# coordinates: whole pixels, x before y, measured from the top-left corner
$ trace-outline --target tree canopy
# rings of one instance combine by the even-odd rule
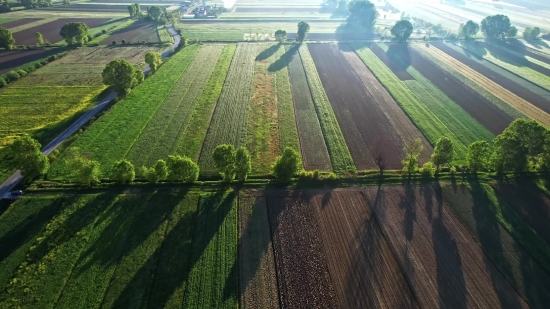
[[[277,158],[273,166],[273,175],[279,180],[283,182],[287,182],[302,169],[302,164],[299,153],[290,147],[286,147],[282,155]]]
[[[417,170],[418,166],[418,158],[423,149],[422,142],[420,138],[418,138],[405,143],[403,150],[406,157],[402,161],[403,166],[403,170],[410,175]]]
[[[172,156],[172,155],[168,157],[167,165],[168,169],[168,178],[172,181],[182,181],[191,183],[197,181],[199,174],[199,169],[198,165],[189,158],[185,156]]]
[[[101,173],[100,166],[99,162],[90,159],[80,153],[79,149],[75,147],[70,147],[66,156],[67,165],[71,169],[71,173],[76,179],[76,180],[82,184],[89,186],[100,182],[100,177]]]
[[[225,181],[231,181],[235,178],[236,168],[236,160],[235,149],[233,145],[229,144],[223,144],[217,146],[212,153],[212,157],[214,164],[216,168],[222,176]]]
[[[467,156],[467,161],[468,167],[471,172],[475,173],[481,170],[489,165],[491,157],[491,147],[487,141],[476,141],[469,145]]]
[[[463,37],[466,39],[470,39],[471,37],[476,35],[479,31],[480,27],[478,23],[474,22],[471,19],[464,24],[461,24],[459,28],[458,35],[459,37]]]
[[[10,30],[6,29],[7,28],[0,27],[0,47],[7,49],[5,50],[12,50],[14,43],[15,45],[15,41]]]
[[[133,164],[124,158],[123,160],[117,161],[114,165],[112,171],[112,176],[115,181],[119,183],[130,183],[134,181],[135,177],[135,169]]]
[[[280,43],[284,43],[287,39],[287,32],[284,30],[283,30],[280,29],[275,32],[275,36],[276,40]]]
[[[89,29],[87,25],[81,22],[71,22],[64,25],[61,29],[60,34],[68,45],[82,45],[87,42],[88,38],[88,31]]]
[[[297,26],[298,28],[297,34],[296,41],[301,42],[303,42],[305,39],[310,29],[310,25],[306,22],[302,22],[304,21],[300,22],[299,22]]]
[[[409,38],[413,31],[413,27],[411,23],[407,20],[400,20],[392,27],[391,32],[397,42],[404,42]]]
[[[540,29],[539,27],[529,28],[530,27],[526,28],[525,29],[523,33],[523,38],[526,40],[536,40],[540,34]]]
[[[36,32],[35,36],[37,41],[38,46],[39,45],[43,45],[44,44],[44,40],[42,34],[40,32]]]
[[[162,10],[159,7],[155,6],[150,6],[149,8],[148,6],[147,12],[148,14],[153,20],[158,21],[162,14]]]
[[[236,177],[240,181],[244,181],[246,180],[248,175],[251,171],[251,158],[247,148],[246,148],[242,146],[237,149],[235,156]]]
[[[498,14],[496,15],[488,16],[481,21],[481,30],[484,35],[488,38],[504,38],[507,32],[510,29],[511,25],[510,19],[506,15]]]
[[[527,157],[528,152],[527,148],[523,146],[520,138],[517,133],[510,131],[506,131],[496,137],[493,142],[494,148],[492,159],[492,164],[494,169],[497,173],[510,172],[522,172],[526,170],[528,164]]]
[[[510,26],[506,32],[505,35],[507,38],[515,38],[517,36],[518,30],[515,26]]]
[[[40,150],[41,146],[40,143],[29,136],[25,134],[15,140],[10,146],[10,151],[14,158],[12,162],[14,163],[16,168],[20,169],[23,176],[31,178],[46,174],[49,168],[49,160]]]
[[[124,93],[129,93],[130,89],[138,85],[143,79],[143,73],[139,70],[134,68],[134,66],[127,61],[122,59],[118,59],[112,61],[107,64],[102,73],[103,82],[105,85],[112,86],[117,91]]]
[[[348,3],[348,8],[349,14],[347,18],[348,22],[350,22],[361,26],[365,28],[369,31],[372,31],[373,28],[379,15],[377,10],[375,6],[371,1],[367,0],[353,0]]]
[[[141,4],[135,3],[134,4],[128,5],[127,8],[131,18],[140,18],[142,15],[140,5]]]
[[[145,61],[150,67],[152,71],[155,71],[162,62],[160,57],[160,53],[150,51],[145,54]]]
[[[448,164],[452,162],[454,155],[454,151],[452,142],[448,137],[443,137],[438,140],[435,149],[434,147],[434,152],[431,158],[433,163],[439,171],[439,167],[442,165]]]

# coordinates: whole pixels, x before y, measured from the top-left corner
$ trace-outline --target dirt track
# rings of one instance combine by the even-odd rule
[[[37,43],[35,36],[36,32],[41,32],[45,41],[53,44],[62,41],[63,39],[59,33],[62,27],[66,24],[72,22],[82,22],[86,24],[89,28],[95,27],[109,20],[109,18],[68,18],[66,19],[59,19],[42,25],[17,32],[13,34],[13,36],[16,42],[16,45],[33,45]]]

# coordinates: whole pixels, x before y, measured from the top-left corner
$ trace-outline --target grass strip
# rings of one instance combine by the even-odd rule
[[[174,42],[174,39],[166,27],[167,26],[161,25],[163,26],[157,26],[157,31],[159,38],[159,42],[163,42],[172,43]]]
[[[237,226],[237,193],[231,191],[223,192],[222,191],[201,197],[198,210],[191,257],[191,268],[184,300],[183,307],[188,309],[199,308],[237,308],[238,302],[237,243],[238,239]]]
[[[112,25],[111,23],[98,27],[91,29],[90,34],[94,37],[97,33],[101,33],[102,30],[106,30],[106,33],[103,33],[87,43],[87,45],[93,45],[98,44],[110,36],[117,31],[118,31],[131,25],[138,21],[135,19],[120,18],[116,20],[118,24],[109,30],[108,30]]]
[[[223,50],[209,79],[196,105],[187,128],[178,144],[176,154],[185,155],[195,160],[199,157],[200,151],[210,125],[213,112],[221,92],[234,54],[236,49],[236,45],[226,45]]]
[[[300,56],[305,70],[307,79],[311,92],[316,110],[330,156],[333,169],[336,172],[354,172],[356,169],[352,158],[334,113],[324,89],[312,58],[306,44],[302,44],[299,49]]]

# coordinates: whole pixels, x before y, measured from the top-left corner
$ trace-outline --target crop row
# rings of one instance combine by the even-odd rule
[[[210,125],[212,115],[221,92],[233,57],[236,49],[236,45],[226,45],[223,50],[208,81],[204,87],[204,89],[200,96],[187,126],[183,131],[183,136],[176,145],[177,149],[176,154],[184,155],[197,160]]]
[[[175,152],[176,142],[180,139],[180,135],[187,124],[196,102],[204,86],[210,75],[223,47],[221,46],[203,46],[199,51],[191,63],[166,97],[136,141],[125,157],[137,166],[152,166],[157,159],[163,159]]]
[[[315,107],[330,156],[334,172],[347,172],[355,170],[355,166],[342,133],[324,89],[312,58],[306,45],[304,44],[298,49],[300,54]]]
[[[377,78],[416,125],[432,146],[435,145],[440,138],[445,136],[451,139],[455,145],[455,150],[464,156],[456,159],[464,160],[466,152],[465,147],[449,129],[434,113],[431,108],[429,108],[417,97],[415,93],[404,84],[373,52],[362,44],[356,43],[351,45],[355,50],[358,55],[374,74]]]
[[[74,146],[91,155],[91,158],[99,162],[103,167],[110,167],[115,161],[123,159],[133,144],[185,70],[194,57],[198,50],[198,46],[192,45],[178,53],[164,65],[150,78],[131,92],[125,99],[114,106],[109,113],[100,119],[75,142]],[[50,167],[50,177],[60,177],[67,172],[64,160],[62,156]]]
[[[237,308],[238,301],[237,240],[237,192],[218,192],[210,195],[201,197],[197,214],[190,264],[191,268],[185,295],[183,307],[191,309],[196,308]]]
[[[525,115],[540,122],[545,125],[550,125],[550,115],[549,115],[527,101],[519,97],[505,88],[497,84],[490,79],[470,68],[461,64],[460,62],[441,51],[435,48],[425,48],[420,45],[416,45],[427,53],[431,53],[434,57],[438,57],[444,61],[448,65],[452,67],[457,71],[466,76],[477,84],[484,88],[512,106]]]
[[[237,147],[246,144],[246,127],[248,114],[248,110],[251,94],[251,87],[254,70],[254,53],[256,46],[252,44],[239,44],[229,70],[220,96],[206,137],[204,142],[199,161],[202,174],[214,173],[214,166],[211,157],[212,152],[214,148],[221,144],[231,144]]]

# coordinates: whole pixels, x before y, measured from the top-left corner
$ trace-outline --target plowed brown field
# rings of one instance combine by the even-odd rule
[[[323,246],[327,255],[329,270],[342,308],[419,308],[418,303],[387,242],[364,197],[359,190],[336,189],[336,190],[316,192],[310,201],[319,225]]]
[[[100,44],[110,44],[114,41],[117,41],[119,43],[123,40],[130,42],[138,42],[145,41],[149,43],[159,42],[159,37],[157,31],[156,25],[152,22],[138,21],[127,27],[117,31],[107,38],[100,42]]]
[[[20,19],[4,23],[0,24],[0,26],[7,29],[16,27],[40,20],[40,18],[23,18],[21,19]]]
[[[427,308],[528,308],[523,300],[491,263],[487,263],[485,254],[466,229],[432,186],[417,186],[375,187],[364,188],[368,201],[385,236],[397,257],[401,267],[405,272],[421,306]]]
[[[43,58],[44,58],[61,51],[57,49],[52,49],[46,50],[40,49],[42,50],[23,50],[1,51],[0,54],[0,75],[7,72],[27,63]]]
[[[326,257],[318,236],[319,228],[315,219],[312,215],[312,207],[309,202],[308,196],[302,191],[288,192],[271,192],[268,197],[268,207],[277,271],[277,275],[281,308],[338,308],[335,290],[328,270]]]
[[[384,160],[387,169],[400,169],[401,163],[403,142],[384,113],[380,108],[374,97],[367,92],[363,84],[336,45],[322,44],[307,44],[313,58],[323,85],[341,128],[356,167],[360,170],[377,168],[373,160],[376,156],[377,149],[383,145],[386,149]]]
[[[89,28],[93,28],[109,20],[111,18],[67,18],[65,19],[59,19],[45,24],[20,31],[13,34],[15,40],[17,45],[33,45],[37,43],[35,35],[37,31],[38,32],[42,33],[44,40],[52,44],[57,43],[63,40],[63,39],[59,33],[62,27],[66,24],[72,22],[82,22],[86,24]]]

